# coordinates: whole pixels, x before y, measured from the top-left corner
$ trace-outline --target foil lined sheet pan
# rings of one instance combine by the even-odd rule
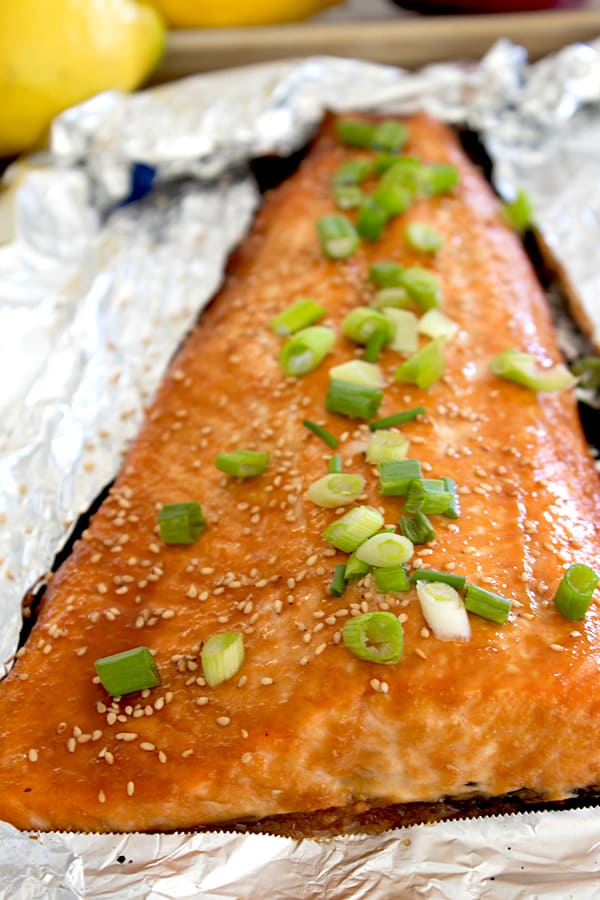
[[[21,631],[21,597],[47,572],[78,517],[112,478],[171,354],[219,283],[226,257],[247,228],[259,197],[248,169],[248,160],[268,153],[288,154],[305,144],[325,109],[409,113],[418,109],[478,131],[493,161],[496,186],[509,199],[520,186],[531,191],[541,232],[575,287],[600,342],[600,265],[595,261],[600,217],[600,42],[572,47],[529,67],[522,48],[501,40],[479,64],[439,64],[414,73],[353,60],[313,58],[200,76],[133,96],[109,92],[63,114],[53,126],[51,153],[25,179],[17,194],[14,240],[0,247],[0,360],[4,383],[0,420],[0,675],[10,664]],[[323,843],[250,835],[40,835],[34,839],[0,823],[0,894],[18,898],[117,897],[289,897],[326,895],[334,897],[536,897],[599,897],[598,813],[582,810],[419,826],[377,837],[349,838]]]

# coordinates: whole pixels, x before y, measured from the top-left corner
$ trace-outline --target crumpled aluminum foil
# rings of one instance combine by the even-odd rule
[[[564,268],[600,338],[600,264],[595,261],[600,210],[600,42],[573,46],[531,67],[522,48],[501,40],[479,64],[436,64],[416,73],[354,60],[313,58],[203,75],[133,96],[109,92],[66,112],[54,123],[50,156],[26,177],[17,194],[14,241],[0,247],[0,361],[3,389],[0,405],[0,675],[11,663],[21,627],[21,601],[27,590],[46,574],[78,517],[112,478],[171,354],[219,283],[227,256],[247,228],[259,197],[248,171],[249,159],[269,153],[288,154],[305,143],[325,109],[409,113],[418,109],[478,131],[493,160],[496,187],[508,199],[522,186],[532,194],[542,235]],[[38,835],[33,839],[0,822],[0,894],[16,898],[167,897],[253,898],[430,896],[435,897],[598,897],[600,815],[582,810],[419,826],[376,837],[344,838],[324,843],[251,835]]]

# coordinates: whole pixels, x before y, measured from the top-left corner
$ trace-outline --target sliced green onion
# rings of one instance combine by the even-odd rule
[[[445,582],[416,581],[417,593],[423,615],[427,623],[437,638],[444,641],[454,640],[465,641],[469,640],[471,633],[469,619],[463,602],[457,591]]]
[[[426,269],[415,266],[404,269],[400,277],[400,283],[406,290],[408,294],[421,309],[426,310],[439,307],[442,301],[442,296],[441,287],[438,278],[431,272]]]
[[[303,298],[295,302],[285,309],[269,322],[270,328],[278,335],[286,337],[312,324],[320,319],[326,314],[326,310],[321,307],[317,302],[310,298]]]
[[[342,381],[374,388],[381,388],[385,385],[382,370],[378,365],[361,360],[351,360],[347,362],[333,367],[329,371],[330,379],[338,381]]]
[[[394,120],[386,120],[376,125],[371,145],[373,149],[379,150],[391,153],[397,152],[404,146],[408,139],[408,128],[405,123]]]
[[[244,660],[244,646],[242,633],[237,631],[215,633],[204,643],[201,653],[201,660],[203,675],[206,682],[210,687],[214,687],[232,678],[240,669]]]
[[[556,364],[548,368],[540,368],[533,355],[513,349],[507,349],[498,354],[490,363],[490,370],[498,376],[536,391],[551,392],[571,387],[576,383],[576,379],[563,364]]]
[[[461,591],[465,589],[467,582],[467,577],[431,569],[416,569],[411,576],[411,582],[415,583],[419,581],[425,581],[442,583],[447,584],[457,590]]]
[[[342,473],[342,459],[340,454],[336,452],[330,459],[328,463],[328,471],[333,474],[334,473]]]
[[[403,651],[403,631],[401,623],[396,616],[388,612],[369,612],[346,620],[342,634],[343,641],[348,650],[360,659],[371,662],[383,664],[395,664],[401,659]]]
[[[412,408],[399,412],[387,417],[376,420],[370,423],[369,427],[371,431],[375,431],[403,425],[408,422],[413,420],[419,416],[426,416],[426,409],[422,406],[417,406]]]
[[[401,432],[385,430],[380,430],[373,433],[370,437],[366,452],[366,460],[371,464],[377,464],[384,461],[401,460],[405,459],[408,453],[409,441]]]
[[[397,567],[408,561],[414,553],[414,548],[412,542],[402,535],[389,532],[376,533],[363,542],[356,550],[357,558],[372,566],[379,567]]]
[[[373,195],[373,199],[378,205],[390,218],[404,213],[411,205],[413,198],[413,194],[401,185],[393,183],[387,183],[379,186]]]
[[[396,262],[392,261],[380,261],[370,265],[368,276],[371,282],[381,287],[395,287],[401,284],[402,275],[404,268]]]
[[[339,439],[336,437],[324,427],[308,419],[304,419],[302,424],[311,431],[318,436],[330,447],[334,450],[339,444]]]
[[[452,494],[452,501],[450,505],[443,513],[446,518],[457,519],[460,515],[460,506],[455,483],[453,479],[445,476],[443,476],[441,480],[443,481],[445,490]]]
[[[351,222],[342,215],[327,215],[320,218],[316,224],[317,234],[323,251],[330,259],[344,259],[352,255],[360,244],[360,238]]]
[[[373,198],[367,197],[359,207],[355,225],[357,233],[366,240],[373,242],[379,240],[382,234],[389,217],[387,213]]]
[[[394,328],[394,336],[390,343],[390,349],[401,354],[410,355],[414,354],[418,348],[418,320],[414,313],[408,310],[392,308],[384,308],[383,313],[387,319],[391,322]]]
[[[335,333],[332,329],[322,326],[310,326],[299,331],[282,346],[279,357],[280,366],[285,374],[291,376],[302,376],[314,370],[329,352],[335,341]]]
[[[422,185],[422,179],[423,167],[419,159],[415,157],[403,155],[398,157],[394,164],[388,168],[383,174],[381,180],[381,185],[397,184],[414,195],[420,192]]]
[[[364,120],[352,118],[345,118],[337,121],[336,126],[336,131],[339,138],[342,142],[350,146],[366,148],[372,148],[374,136],[376,126],[372,123]]]
[[[422,544],[435,540],[436,533],[429,520],[426,515],[418,510],[413,517],[402,515],[399,520],[400,528],[404,536],[408,538],[414,544]]]
[[[421,172],[421,187],[424,192],[429,195],[435,195],[451,191],[459,181],[460,176],[459,171],[454,165],[446,163],[440,163],[423,166]]]
[[[554,602],[557,609],[564,617],[572,621],[576,621],[582,619],[590,606],[593,594],[598,582],[598,575],[592,568],[584,564],[573,564],[566,571],[559,585],[554,598]]]
[[[365,506],[359,506],[350,510],[341,517],[329,525],[323,532],[324,539],[338,549],[348,553],[355,551],[364,541],[379,530],[383,524],[383,516],[376,508]]]
[[[418,252],[430,254],[436,253],[444,245],[444,240],[437,230],[428,224],[423,222],[413,221],[406,228],[404,234],[404,238],[409,247]]]
[[[392,287],[384,288],[376,292],[370,302],[370,305],[378,309],[385,308],[405,308],[412,305],[413,302],[404,287]]]
[[[220,453],[216,458],[215,465],[219,470],[236,477],[241,478],[245,478],[258,476],[264,473],[268,466],[270,457],[268,453],[241,449],[238,449],[233,451]]]
[[[410,590],[410,583],[405,566],[399,566],[397,567],[381,567],[373,569],[373,575],[378,591],[385,593],[404,592]]]
[[[455,335],[459,328],[458,324],[446,316],[437,309],[433,308],[424,313],[419,321],[418,326],[419,333],[423,334],[433,339],[440,338],[448,340]]]
[[[376,329],[370,336],[365,346],[364,357],[365,361],[373,363],[377,362],[383,348],[389,342],[389,332],[385,329]]]
[[[445,372],[445,359],[443,353],[444,342],[439,339],[427,344],[418,352],[397,368],[394,374],[395,380],[403,382],[416,384],[420,389],[426,389],[436,382]]]
[[[362,492],[364,488],[365,480],[361,475],[337,473],[329,473],[311,484],[308,489],[307,495],[312,502],[321,507],[328,508],[334,508],[352,503]]]
[[[358,186],[352,185],[336,185],[333,190],[334,199],[336,207],[341,210],[346,210],[355,209],[361,206],[365,199],[365,194]]]
[[[399,158],[397,154],[381,152],[376,155],[374,162],[374,171],[375,175],[382,175],[390,168],[397,163]]]
[[[353,309],[344,317],[342,324],[342,333],[350,339],[362,344],[366,344],[373,333],[379,330],[383,331],[387,342],[394,337],[394,327],[390,320],[381,312],[368,306],[361,306]]]
[[[183,502],[185,503],[168,504],[163,506],[158,515],[157,520],[161,540],[167,544],[187,544],[194,543],[204,530],[207,524],[202,512],[201,506],[196,502]]]
[[[338,186],[357,185],[368,177],[373,172],[373,165],[371,161],[367,159],[356,159],[345,162],[341,165],[336,172],[333,178],[333,185]]]
[[[420,510],[423,514],[442,514],[452,505],[453,493],[446,489],[443,479],[421,479],[414,479],[409,485],[405,507],[406,513],[415,513]]]
[[[160,678],[155,661],[149,649],[143,645],[110,656],[97,659],[94,663],[94,667],[102,685],[111,696],[120,696],[160,685]]]
[[[466,586],[465,591],[465,607],[468,611],[481,617],[499,624],[504,624],[508,617],[511,608],[511,604],[509,600],[488,590],[476,586],[469,582]]]
[[[519,189],[513,201],[504,204],[504,213],[508,221],[516,231],[521,234],[532,227],[535,213],[532,200],[528,192],[524,189]]]
[[[353,578],[359,578],[367,574],[370,569],[369,565],[361,560],[360,561],[356,555],[356,551],[354,551],[348,557],[345,568],[345,576],[346,580]]]
[[[389,496],[406,496],[412,481],[422,477],[421,468],[419,461],[414,459],[405,459],[397,461],[383,461],[378,466],[380,474],[379,490],[382,495]]]
[[[330,381],[326,397],[326,409],[330,412],[335,412],[349,417],[370,419],[375,416],[383,399],[383,391],[379,389],[346,381],[336,380],[334,379]]]
[[[339,564],[335,566],[333,578],[328,588],[328,593],[333,596],[340,597],[344,592],[346,584],[346,579],[345,572],[346,566],[343,564]]]

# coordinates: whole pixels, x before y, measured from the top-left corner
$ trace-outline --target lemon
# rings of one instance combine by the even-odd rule
[[[217,0],[151,0],[156,7],[161,10],[169,24],[175,27],[221,27],[271,24],[307,18],[325,7],[339,3],[341,0]]]
[[[164,45],[164,27],[159,13],[149,6],[128,0],[0,0],[0,156],[16,154],[34,144],[57,113],[105,89],[114,88],[129,90],[139,85],[158,62]]]

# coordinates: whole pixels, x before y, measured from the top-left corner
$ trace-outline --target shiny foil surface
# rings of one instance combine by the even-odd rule
[[[269,154],[288,155],[306,143],[326,109],[406,114],[420,109],[478,134],[492,160],[494,185],[507,200],[523,187],[532,195],[541,237],[562,268],[596,345],[600,347],[600,264],[597,251],[600,217],[600,41],[571,47],[530,67],[522,48],[501,40],[479,64],[439,64],[414,73],[354,60],[314,58],[201,75],[135,95],[107,93],[64,113],[53,125],[50,153],[36,160],[21,179],[0,253],[0,365],[3,377],[0,416],[0,676],[12,664],[22,626],[22,597],[45,577],[78,519],[115,475],[168,360],[220,282],[228,254],[246,232],[259,198],[249,167],[250,159]],[[596,897],[600,895],[600,814],[589,809],[416,826],[378,836],[355,836],[323,842],[215,832],[195,835],[25,835],[0,822],[0,896],[23,898],[165,898],[432,897]],[[567,352],[578,344],[567,328]]]

